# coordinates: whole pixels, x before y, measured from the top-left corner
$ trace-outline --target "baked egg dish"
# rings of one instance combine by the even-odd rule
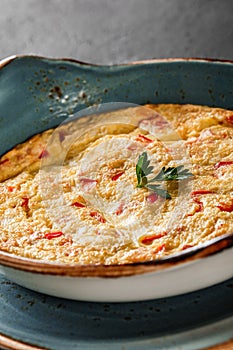
[[[55,128],[43,132],[32,137],[3,155],[0,160],[0,217],[0,250],[18,256],[50,262],[85,265],[107,265],[154,261],[192,248],[233,231],[233,186],[232,182],[233,162],[233,111],[196,105],[158,104],[131,107],[74,119]]]

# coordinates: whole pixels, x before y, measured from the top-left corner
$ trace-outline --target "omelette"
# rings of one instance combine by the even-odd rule
[[[155,105],[138,106],[80,117],[33,136],[23,143],[16,146],[0,158],[0,250],[14,255],[37,260],[57,263],[87,265],[106,265],[153,261],[197,246],[233,231],[233,111],[198,105],[159,104]]]

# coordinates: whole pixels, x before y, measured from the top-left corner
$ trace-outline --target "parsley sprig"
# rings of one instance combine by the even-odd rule
[[[186,170],[182,164],[176,167],[168,167],[167,170],[164,166],[160,171],[154,178],[148,179],[148,175],[150,175],[153,173],[154,167],[150,165],[150,161],[146,152],[144,152],[139,156],[136,168],[136,172],[138,184],[137,185],[138,188],[146,188],[156,193],[160,196],[166,199],[171,199],[171,195],[158,184],[154,184],[154,182],[158,182],[176,180],[184,180],[194,176],[191,174],[187,168]]]

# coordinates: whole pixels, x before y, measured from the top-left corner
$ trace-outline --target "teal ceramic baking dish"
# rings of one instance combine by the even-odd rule
[[[4,153],[15,145],[25,140],[34,134],[58,125],[85,108],[107,103],[131,103],[135,104],[156,103],[187,103],[221,107],[233,110],[233,63],[229,61],[190,59],[173,59],[155,60],[112,66],[97,66],[67,59],[52,59],[33,56],[19,56],[6,59],[0,62],[0,154]],[[65,298],[94,301],[130,301],[143,300],[186,293],[221,282],[233,276],[232,262],[233,250],[233,240],[232,233],[215,241],[211,246],[207,245],[181,254],[174,259],[163,259],[164,264],[161,270],[156,262],[118,266],[90,266],[84,267],[56,265],[13,256],[0,251],[0,271],[15,282],[37,291]]]
[[[50,59],[32,56],[10,57],[0,62],[0,112],[1,138],[0,155],[14,145],[24,140],[29,136],[50,127],[56,126],[69,116],[82,109],[97,104],[112,102],[123,102],[139,104],[152,103],[188,103],[222,107],[229,109],[233,109],[233,63],[226,61],[200,60],[194,59],[169,59],[138,62],[123,65],[107,66],[96,66],[72,60],[62,59]]]

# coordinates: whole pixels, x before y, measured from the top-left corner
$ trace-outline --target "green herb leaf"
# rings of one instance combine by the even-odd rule
[[[184,169],[184,167],[185,166],[181,165],[177,167],[168,167],[166,170],[165,167],[162,168],[158,175],[157,175],[152,179],[148,182],[161,181],[180,180],[184,180],[188,178],[193,177],[193,174],[189,172],[189,170],[188,169]]]
[[[148,159],[147,153],[145,152],[143,152],[139,157],[136,167],[136,172],[138,183],[137,187],[144,187],[147,183],[147,174],[148,176],[152,172],[154,168],[153,166],[149,166],[150,162]]]
[[[146,185],[145,186],[145,187],[152,191],[156,193],[161,197],[167,199],[171,199],[171,195],[165,190],[161,187],[162,186],[152,184],[148,184]]]
[[[147,176],[153,173],[154,167],[150,165],[150,160],[148,160],[147,152],[143,152],[139,157],[136,167],[136,172],[138,184],[137,185],[138,188],[146,188],[156,193],[160,196],[167,199],[171,199],[171,195],[159,185],[152,183],[156,182],[165,181],[184,180],[194,176],[193,175],[187,168],[186,170],[182,164],[176,167],[168,167],[167,170],[164,166],[157,175],[153,179],[148,179]]]

